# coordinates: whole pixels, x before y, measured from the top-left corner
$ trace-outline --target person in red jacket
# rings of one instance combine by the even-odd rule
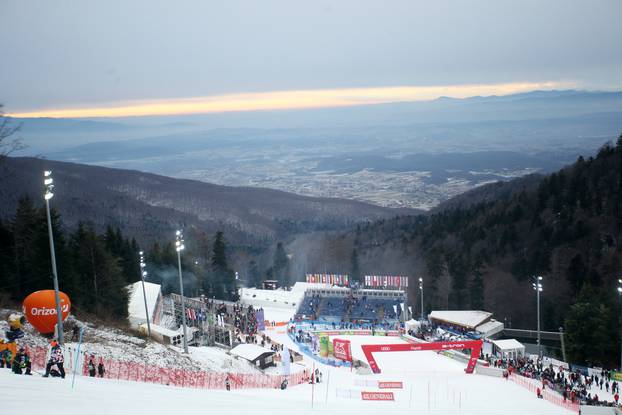
[[[619,396],[619,395],[617,392],[614,396],[614,400],[616,404],[618,404]]]
[[[543,398],[542,393],[541,395],[541,390],[538,386],[536,390],[537,398],[541,398],[539,399]]]

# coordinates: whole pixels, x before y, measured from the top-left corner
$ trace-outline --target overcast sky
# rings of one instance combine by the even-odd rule
[[[594,89],[622,89],[622,0],[590,0],[444,1],[284,0],[158,1],[152,0],[58,1],[0,0],[0,99],[8,113],[70,108],[112,107],[138,101],[151,104],[169,100],[262,92],[365,88],[441,86],[458,86],[466,84],[548,84]]]

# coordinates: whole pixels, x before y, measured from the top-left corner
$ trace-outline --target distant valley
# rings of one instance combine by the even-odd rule
[[[610,93],[571,91],[537,91],[530,93],[498,97],[476,97],[465,99],[442,98],[434,101],[366,106],[326,110],[279,111],[255,114],[228,114],[128,120],[23,120],[22,136],[29,147],[23,154],[39,155],[52,159],[143,171],[223,185],[271,188],[308,196],[342,198],[363,201],[386,207],[403,207],[427,210],[450,198],[487,183],[506,180],[534,173],[548,173],[574,161],[580,154],[591,153],[608,141],[615,139],[622,124],[622,93]]]

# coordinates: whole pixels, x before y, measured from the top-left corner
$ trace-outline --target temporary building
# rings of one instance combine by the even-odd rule
[[[493,313],[477,310],[445,310],[441,311],[432,311],[428,317],[430,321],[434,323],[447,325],[461,328],[468,331],[474,330],[478,326],[482,325],[491,319]]]
[[[519,342],[515,339],[505,339],[501,340],[492,340],[493,348],[493,354],[497,356],[502,358],[506,358],[515,359],[525,354],[525,346]]]
[[[128,308],[128,317],[131,327],[138,329],[141,324],[146,323],[147,312],[151,323],[158,323],[158,313],[161,306],[162,297],[160,285],[148,282],[144,282],[145,296],[143,294],[142,282],[139,281],[128,286],[127,287],[129,295]],[[146,296],[147,310],[145,310],[145,298]]]
[[[253,344],[241,344],[231,349],[230,354],[246,360],[253,364],[255,366],[260,369],[264,369],[271,366],[276,366],[274,359],[275,351]]]

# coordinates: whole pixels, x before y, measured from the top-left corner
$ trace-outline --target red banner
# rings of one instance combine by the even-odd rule
[[[384,381],[379,381],[378,384],[379,389],[403,389],[403,383],[398,381],[394,382]]]
[[[369,392],[363,391],[362,390],[361,395],[362,400],[383,401],[395,401],[393,392]]]
[[[346,340],[338,339],[333,339],[333,351],[335,358],[340,359],[346,361],[352,361],[351,348],[350,341]]]
[[[291,386],[309,383],[309,375],[307,371],[293,373],[289,375],[270,375],[266,374],[207,372],[172,368],[166,368],[142,363],[121,361],[110,359],[101,359],[96,356],[96,362],[102,361],[105,368],[105,378],[118,379],[139,382],[144,382],[192,388],[211,389],[225,389],[226,385],[225,379],[229,376],[231,389],[278,389],[285,378]],[[26,348],[30,355],[33,370],[43,370],[47,362],[47,347],[34,346]],[[84,353],[82,368],[78,367],[78,373],[88,377],[88,353]],[[65,350],[66,371],[76,358],[71,350]]]
[[[468,374],[473,373],[483,344],[483,340],[468,340],[470,341],[454,342],[413,343],[370,345],[362,345],[361,347],[367,359],[373,373],[380,373],[380,369],[377,364],[372,353],[379,352],[419,351],[434,350],[456,350],[471,349],[471,355],[465,370]]]
[[[408,287],[408,281],[409,277],[405,276],[368,276],[370,275],[364,277],[365,286],[375,288],[379,287],[386,288],[395,288],[400,289]]]

